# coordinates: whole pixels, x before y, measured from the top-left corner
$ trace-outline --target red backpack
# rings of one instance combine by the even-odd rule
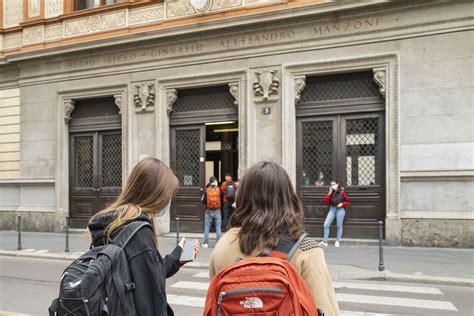
[[[281,239],[277,246],[272,249],[267,248],[257,257],[249,257],[241,260],[221,270],[211,281],[207,295],[203,316],[247,315],[270,316],[282,315],[287,316],[310,316],[323,315],[316,307],[310,291],[305,281],[289,261],[301,242],[308,234],[303,234],[296,242],[288,236]]]
[[[220,189],[217,187],[209,186],[206,191],[206,205],[207,209],[216,210],[216,209],[220,209],[221,203],[221,196]]]

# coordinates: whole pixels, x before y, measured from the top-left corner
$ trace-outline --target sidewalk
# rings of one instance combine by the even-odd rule
[[[435,248],[395,247],[384,246],[384,262],[386,271],[378,272],[379,257],[378,246],[372,245],[345,245],[343,242],[340,248],[335,248],[331,245],[325,251],[329,270],[333,280],[374,279],[423,283],[436,283],[474,286],[474,249]],[[17,251],[17,233],[13,231],[0,231],[0,255],[19,256],[49,259],[57,259],[72,260],[88,249],[89,244],[88,237],[83,234],[70,234],[70,253],[65,253],[65,234],[49,233],[22,232],[22,251]],[[212,248],[201,249],[198,259],[186,266],[207,269]],[[176,238],[168,233],[167,237],[159,237],[159,249],[163,255],[171,251],[176,246]],[[214,247],[215,241],[211,239],[210,246]],[[191,236],[200,236],[192,234]]]

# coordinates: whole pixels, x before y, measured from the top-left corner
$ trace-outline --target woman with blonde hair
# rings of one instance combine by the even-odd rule
[[[124,248],[128,261],[135,287],[133,294],[137,315],[175,315],[167,303],[165,288],[165,279],[174,275],[182,265],[180,258],[184,242],[184,238],[180,243],[170,254],[162,258],[157,248],[158,243],[154,226],[155,216],[166,211],[178,187],[178,180],[170,169],[160,160],[153,158],[146,158],[139,162],[132,171],[125,186],[117,199],[112,205],[96,214],[91,219],[88,226],[92,239],[92,247],[103,245],[111,239],[126,225],[135,221],[142,221],[149,222],[151,226],[146,226],[138,231]],[[195,255],[199,250],[199,245],[196,241],[195,248]]]
[[[263,254],[264,250],[277,248],[281,242],[290,239],[296,242],[304,232],[303,220],[304,210],[300,199],[296,193],[289,177],[285,170],[278,164],[271,162],[259,162],[250,168],[241,180],[239,187],[239,193],[236,198],[236,209],[230,220],[230,229],[218,242],[211,256],[209,272],[211,279],[222,269],[236,262],[237,258],[253,257]],[[334,289],[328,271],[323,251],[315,240],[307,236],[303,239],[291,258],[290,261],[306,282],[316,305],[326,315],[340,315]]]

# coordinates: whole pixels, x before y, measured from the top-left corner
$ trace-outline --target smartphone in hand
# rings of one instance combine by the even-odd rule
[[[196,241],[197,240],[186,240],[184,244],[183,250],[180,258],[180,262],[184,263],[193,261],[195,252],[194,248]]]

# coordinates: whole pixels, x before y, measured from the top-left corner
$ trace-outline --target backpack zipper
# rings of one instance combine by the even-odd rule
[[[221,316],[222,314],[221,307],[222,301],[225,296],[254,292],[263,292],[284,293],[283,289],[279,288],[260,287],[258,288],[249,288],[237,289],[226,291],[220,292],[218,298],[217,302],[218,306],[218,315]]]

